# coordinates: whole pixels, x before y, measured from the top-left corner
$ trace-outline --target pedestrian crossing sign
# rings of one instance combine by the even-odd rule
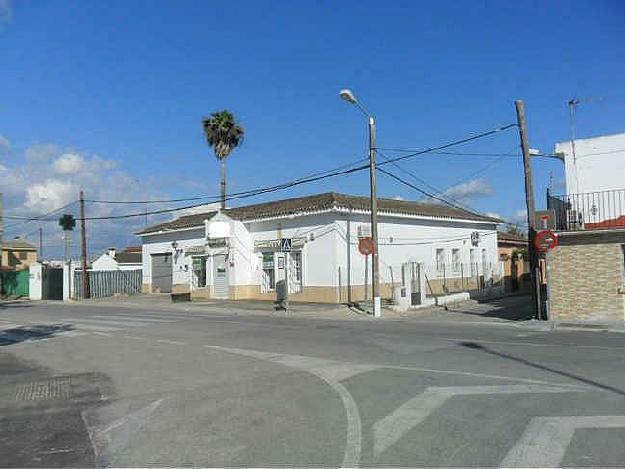
[[[281,252],[290,252],[292,248],[292,239],[290,238],[282,238],[280,241],[280,248]]]

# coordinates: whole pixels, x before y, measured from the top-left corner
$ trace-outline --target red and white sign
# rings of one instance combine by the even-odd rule
[[[557,234],[550,230],[544,230],[537,233],[534,239],[534,246],[538,252],[546,252],[555,248],[558,244],[558,238]]]
[[[367,256],[374,253],[375,247],[375,246],[371,237],[366,237],[359,239],[358,246],[359,252],[364,255]]]

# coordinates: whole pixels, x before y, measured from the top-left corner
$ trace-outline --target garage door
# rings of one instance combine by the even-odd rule
[[[173,272],[172,263],[172,255],[168,253],[164,254],[151,254],[152,276],[152,292],[170,293],[172,289],[172,276]]]

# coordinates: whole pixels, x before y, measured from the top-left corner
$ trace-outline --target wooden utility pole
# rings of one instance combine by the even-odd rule
[[[381,317],[380,277],[379,274],[379,255],[377,211],[377,193],[376,170],[375,135],[375,121],[373,117],[369,115],[369,133],[370,155],[370,164],[371,220],[371,237],[373,242],[374,248],[372,255],[372,291],[373,309],[374,317]]]
[[[81,253],[82,275],[82,286],[83,298],[86,299],[90,298],[90,289],[87,268],[87,248],[86,231],[85,220],[84,197],[84,192],[81,188],[80,193],[80,208],[81,230]]]
[[[533,183],[531,165],[531,158],[524,106],[524,102],[520,99],[515,102],[521,146],[523,154],[525,181],[526,202],[528,226],[528,250],[530,259],[530,273],[532,285],[532,296],[534,311],[534,315],[536,319],[542,320],[540,290],[540,277],[538,273],[538,256],[534,245],[535,231],[535,205]]]

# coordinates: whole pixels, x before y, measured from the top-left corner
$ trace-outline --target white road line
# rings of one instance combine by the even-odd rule
[[[107,466],[112,464],[115,458],[129,443],[132,436],[144,428],[147,424],[151,416],[163,401],[163,399],[159,399],[144,407],[136,411],[130,413],[107,424],[100,423],[100,418],[98,414],[98,409],[81,411],[81,415],[89,436],[94,453],[95,458],[98,466]]]
[[[120,321],[112,320],[104,320],[81,318],[65,318],[60,321],[81,324],[99,324],[116,327],[141,327],[150,326],[151,324],[142,322],[134,321],[118,320]]]
[[[156,342],[164,343],[168,344],[177,345],[186,345],[186,343],[184,342],[177,341],[165,339],[157,339]]]
[[[421,423],[450,399],[455,396],[470,395],[513,394],[553,393],[572,392],[572,389],[551,386],[535,385],[496,385],[492,386],[468,386],[446,387],[429,387],[422,393],[409,400],[385,417],[373,424],[374,438],[374,456],[377,456],[394,444],[406,433]]]
[[[356,402],[348,390],[338,381],[354,375],[379,368],[377,365],[362,365],[303,356],[281,354],[251,350],[206,345],[207,348],[269,361],[311,373],[321,379],[334,389],[341,399],[346,415],[346,440],[342,467],[347,468],[358,467],[361,453],[362,428],[360,416]]]
[[[122,337],[129,339],[144,341],[149,341],[150,339],[144,337],[132,335],[123,335]]]
[[[149,318],[142,316],[136,316],[114,315],[108,316],[89,316],[89,318],[94,318],[97,320],[109,320],[113,319],[135,321],[144,322],[165,323],[171,323],[176,321],[170,320]]]
[[[625,428],[625,415],[618,416],[546,417],[536,417],[532,419],[518,442],[508,453],[499,467],[559,467],[576,429]]]

